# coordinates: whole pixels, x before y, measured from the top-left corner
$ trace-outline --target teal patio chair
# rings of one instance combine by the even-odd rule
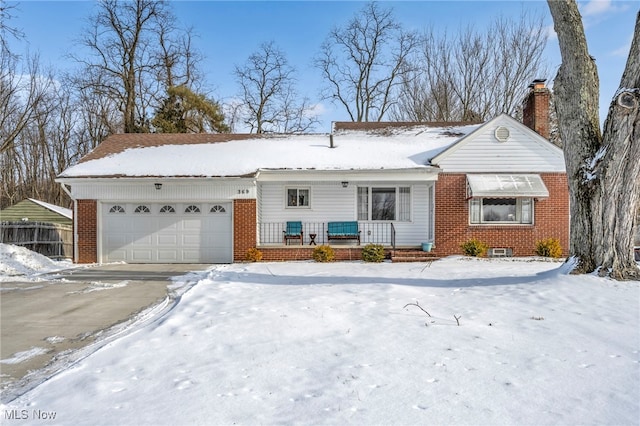
[[[286,246],[290,240],[294,240],[299,239],[300,241],[300,245],[303,245],[303,238],[302,221],[287,221],[286,224],[286,228],[283,232],[283,242]]]

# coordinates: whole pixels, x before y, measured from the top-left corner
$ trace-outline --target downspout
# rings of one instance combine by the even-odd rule
[[[255,190],[256,204],[256,217],[255,232],[255,236],[256,246],[259,246],[261,242],[260,239],[261,214],[260,201],[261,203],[260,197],[261,199],[259,192],[258,181],[260,177],[260,169],[255,174],[253,182]]]
[[[77,247],[77,200],[74,199],[70,191],[62,181],[60,184],[64,192],[72,199],[73,203],[73,263],[77,263],[78,256]]]

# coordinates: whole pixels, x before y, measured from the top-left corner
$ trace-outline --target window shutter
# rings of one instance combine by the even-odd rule
[[[398,218],[399,221],[410,221],[410,214],[411,207],[410,199],[411,201],[410,192],[410,187],[399,187]]]
[[[357,187],[357,220],[368,220],[368,187]]]

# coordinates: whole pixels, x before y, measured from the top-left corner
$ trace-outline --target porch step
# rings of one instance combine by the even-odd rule
[[[427,252],[419,250],[411,249],[397,249],[391,252],[391,262],[428,262],[438,260],[441,258],[435,253],[433,252]]]

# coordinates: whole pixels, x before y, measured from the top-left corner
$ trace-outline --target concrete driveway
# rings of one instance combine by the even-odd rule
[[[168,287],[172,282],[171,277],[183,276],[189,271],[205,271],[211,265],[175,264],[110,264],[69,270],[46,276],[46,281],[28,282],[1,282],[0,316],[0,386],[3,395],[2,400],[6,403],[9,388],[25,388],[34,376],[42,377],[55,373],[55,364],[63,361],[77,350],[97,341],[117,325],[131,319],[138,313],[171,298],[171,293]]]

